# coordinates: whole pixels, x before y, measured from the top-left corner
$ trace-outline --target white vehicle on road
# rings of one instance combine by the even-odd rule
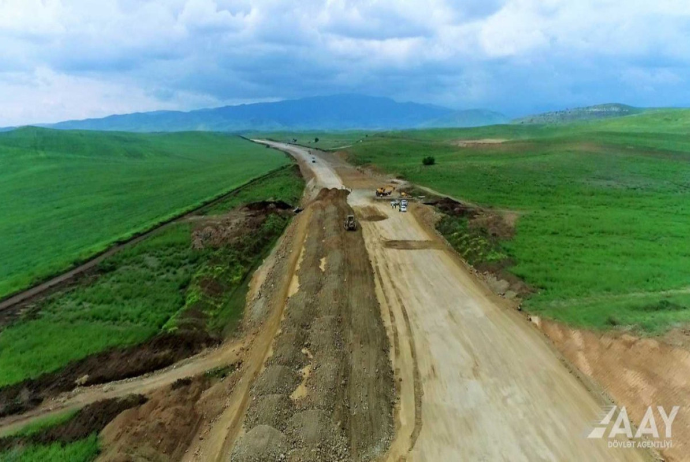
[[[399,212],[406,212],[407,210],[407,204],[408,203],[404,202],[400,204]]]

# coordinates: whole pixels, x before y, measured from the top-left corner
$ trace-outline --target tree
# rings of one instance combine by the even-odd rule
[[[425,156],[422,161],[423,165],[428,166],[434,165],[435,163],[435,158],[432,156]]]
[[[315,137],[314,142],[317,143],[319,142],[319,138],[317,137]]]

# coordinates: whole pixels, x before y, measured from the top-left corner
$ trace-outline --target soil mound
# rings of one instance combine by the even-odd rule
[[[122,413],[106,426],[101,433],[104,449],[99,460],[113,462],[122,462],[134,460],[179,460],[189,445],[202,417],[195,407],[202,393],[210,384],[209,380],[201,377],[196,379],[179,381],[175,384],[155,392],[145,404]]]
[[[293,402],[288,396],[279,394],[261,396],[255,399],[250,406],[248,410],[245,424],[247,429],[251,429],[260,425],[267,425],[278,429],[282,431],[286,429],[289,417],[294,413],[294,406]]]
[[[341,434],[338,428],[331,420],[328,413],[322,410],[307,410],[294,415],[294,417],[289,421],[286,433],[292,445],[302,448],[310,449],[318,447],[321,451],[321,460],[340,460],[347,454],[348,450],[347,440]]]
[[[272,356],[268,361],[269,365],[278,365],[287,366],[293,368],[303,368],[307,363],[307,357],[302,351],[302,345],[306,345],[307,333],[305,329],[298,327],[284,332],[277,338]]]
[[[269,438],[286,437],[289,451],[285,460],[330,462],[339,461],[372,460],[384,453],[393,431],[391,406],[394,387],[388,356],[388,342],[375,292],[374,276],[361,231],[351,232],[345,231],[342,224],[346,216],[353,213],[346,201],[348,190],[323,189],[309,207],[310,224],[297,273],[299,285],[289,297],[281,327],[283,333],[275,338],[272,358],[267,361],[268,366],[259,376],[251,393],[254,403],[245,420],[245,429],[251,429],[236,444],[233,460],[270,460],[280,453],[264,453]],[[255,435],[259,428],[263,433]]]
[[[312,352],[331,357],[340,356],[345,348],[339,334],[339,329],[337,321],[330,324],[321,324],[322,329],[312,329],[309,336],[309,348]]]
[[[295,208],[292,205],[280,200],[276,201],[260,201],[248,204],[243,207],[243,209],[251,211],[291,210]]]
[[[440,211],[449,215],[471,218],[477,217],[480,213],[478,208],[465,204],[459,202],[449,198],[444,197],[436,201],[428,203],[427,205],[433,205]]]
[[[283,394],[288,395],[300,384],[301,380],[299,373],[289,367],[277,365],[273,365],[266,368],[257,380],[254,389],[255,396],[259,396],[273,394]]]
[[[248,432],[237,444],[232,453],[231,462],[268,462],[285,460],[288,449],[288,445],[286,436],[278,430],[266,425],[259,425]]]
[[[357,211],[358,218],[362,221],[368,221],[373,222],[382,221],[388,219],[388,216],[386,215],[377,208],[372,206],[364,206]]]

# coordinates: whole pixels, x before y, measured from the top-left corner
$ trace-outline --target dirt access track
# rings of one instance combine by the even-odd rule
[[[262,141],[272,147],[285,151],[311,168],[317,182],[333,187],[349,187],[352,191],[347,200],[359,215],[368,254],[374,270],[377,296],[391,346],[390,355],[394,371],[398,398],[395,411],[395,437],[384,459],[390,461],[509,460],[513,461],[564,460],[598,461],[602,460],[650,460],[652,455],[632,449],[609,449],[606,439],[585,439],[586,435],[601,418],[610,403],[593,393],[574,374],[540,332],[477,279],[456,255],[446,247],[435,244],[441,238],[417,216],[424,206],[411,203],[411,213],[399,213],[386,201],[374,200],[372,192],[378,182],[333,155],[286,144]]]

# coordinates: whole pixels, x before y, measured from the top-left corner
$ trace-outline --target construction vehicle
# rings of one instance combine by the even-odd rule
[[[357,223],[356,223],[354,215],[348,215],[345,220],[344,222],[344,226],[345,230],[350,231],[355,231],[357,228]]]
[[[390,186],[386,186],[384,187],[380,187],[376,189],[376,197],[383,197],[390,196],[395,189],[394,187]]]

